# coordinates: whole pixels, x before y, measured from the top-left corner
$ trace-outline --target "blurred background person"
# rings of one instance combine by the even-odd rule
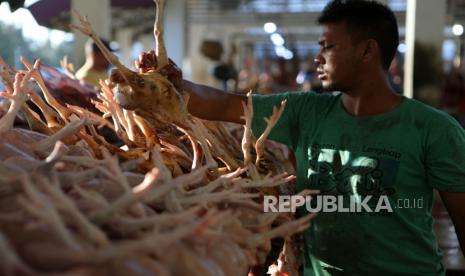
[[[444,110],[452,113],[461,112],[465,111],[465,80],[462,74],[458,68],[452,68],[445,78],[445,82],[443,94],[443,106]]]
[[[76,73],[76,78],[80,81],[91,86],[99,87],[99,81],[108,78],[108,71],[110,67],[110,63],[106,59],[100,50],[97,46],[92,40],[88,40],[85,46],[86,60],[84,64]],[[103,44],[111,51],[113,51],[109,44],[106,40],[102,39]]]

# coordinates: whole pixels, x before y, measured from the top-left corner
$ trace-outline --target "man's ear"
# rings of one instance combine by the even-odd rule
[[[363,62],[369,62],[376,59],[380,60],[380,51],[379,46],[376,40],[372,39],[368,39],[362,42],[361,41],[362,52],[361,57]]]

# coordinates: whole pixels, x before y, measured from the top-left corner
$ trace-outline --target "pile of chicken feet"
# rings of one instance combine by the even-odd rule
[[[32,64],[22,58],[26,70],[16,70],[0,60],[2,81],[6,91],[1,94],[5,99],[0,107],[4,111],[0,123],[0,275],[133,275],[246,275],[250,267],[263,264],[273,238],[283,237],[287,240],[277,271],[297,275],[297,260],[291,249],[289,237],[307,228],[313,214],[295,220],[291,214],[277,213],[263,213],[263,194],[276,194],[294,178],[283,171],[284,160],[264,150],[265,137],[279,118],[284,106],[275,109],[264,134],[255,143],[250,128],[252,116],[251,97],[244,109],[245,129],[241,145],[222,124],[202,121],[188,114],[185,105],[186,96],[157,71],[168,63],[162,36],[161,22],[162,1],[158,1],[156,28],[157,52],[145,54],[145,62],[139,62],[139,72],[133,72],[119,63],[117,58],[104,49],[85,18],[80,16],[81,25],[77,27],[96,41],[112,64],[117,68],[108,81],[103,81],[99,101],[93,104],[105,115],[95,114],[79,107],[59,103],[47,89],[40,73],[40,60]],[[102,126],[111,129],[125,145],[112,145],[98,131]],[[21,115],[26,119],[30,129],[14,128],[15,118]],[[34,89],[35,83],[42,90],[43,98]],[[147,64],[147,57],[151,57],[151,68]],[[255,153],[257,162],[251,162]]]

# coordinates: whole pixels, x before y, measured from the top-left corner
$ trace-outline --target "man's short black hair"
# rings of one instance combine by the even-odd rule
[[[375,1],[363,0],[333,0],[327,4],[322,13],[317,20],[319,24],[335,23],[340,22],[346,22],[348,30],[355,43],[364,39],[372,39],[376,40],[380,49],[382,62],[384,69],[389,69],[390,64],[396,53],[399,41],[398,25],[394,13],[385,5]]]

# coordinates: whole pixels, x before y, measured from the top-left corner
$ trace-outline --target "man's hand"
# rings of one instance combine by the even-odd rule
[[[159,72],[163,75],[166,76],[169,81],[174,85],[177,90],[181,92],[183,89],[183,80],[182,71],[170,58],[169,60],[169,64],[161,68]]]
[[[439,192],[446,208],[454,224],[457,235],[463,254],[465,254],[465,209],[464,205],[465,199],[465,193]]]
[[[158,68],[158,62],[156,52],[153,50],[150,51],[141,53],[138,58],[135,62],[135,66],[138,70],[139,73],[146,73],[150,71],[154,71],[158,70],[158,72],[165,76],[170,82],[172,82],[175,87],[178,91],[183,91],[183,85],[182,70],[169,58],[169,64],[161,68]]]
[[[158,62],[155,50],[152,50],[148,52],[142,52],[139,56],[137,60],[135,62],[135,66],[139,73],[144,73],[157,70],[158,64]]]
[[[188,108],[188,112],[197,117],[208,120],[235,122],[236,123],[244,123],[240,116],[243,114],[242,103],[247,101],[247,97],[244,95],[227,93],[217,89],[183,80],[182,71],[170,58],[168,64],[162,68],[158,68],[159,64],[157,58],[156,53],[154,50],[142,53],[135,62],[135,66],[139,73],[142,74],[152,71],[156,71],[164,76],[173,84],[177,91],[181,92],[185,92],[189,94]]]

